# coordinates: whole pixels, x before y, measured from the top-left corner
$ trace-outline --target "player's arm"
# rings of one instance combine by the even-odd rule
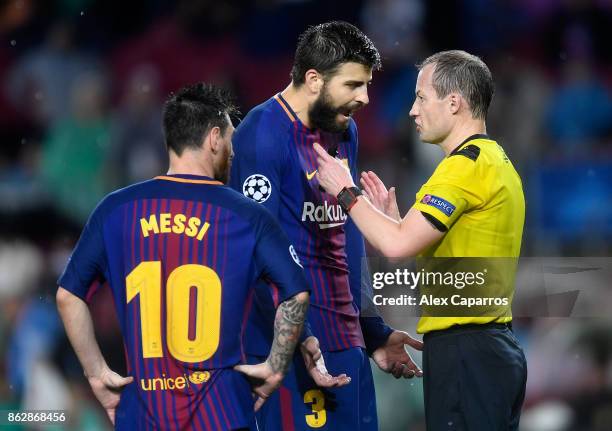
[[[309,303],[309,292],[301,292],[281,303],[277,309],[274,325],[274,336],[270,352],[265,362],[254,365],[238,365],[234,368],[252,379],[253,390],[258,397],[255,406],[255,411],[259,410],[267,398],[278,388],[289,369],[302,329]]]
[[[108,368],[105,360],[103,357],[95,337],[91,315],[88,306],[82,299],[60,286],[57,291],[56,296],[56,301],[58,310],[64,324],[68,337],[79,360],[83,367],[86,377],[100,376]]]
[[[70,342],[84,370],[85,375],[95,395],[106,411],[110,420],[114,425],[115,409],[119,402],[121,388],[133,381],[133,377],[123,377],[111,370],[103,357],[96,339],[92,319],[88,306],[82,299],[60,286],[56,295],[57,307]]]
[[[259,410],[267,398],[278,388],[289,369],[302,329],[309,303],[309,292],[301,292],[279,304],[277,309],[274,324],[274,336],[269,354],[265,362],[254,365],[237,365],[235,369],[254,379],[253,390],[258,396],[255,406],[255,411]]]
[[[254,365],[239,365],[234,368],[257,380],[253,385],[253,390],[259,397],[255,405],[255,410],[259,409],[264,402],[281,383],[289,368],[297,345],[299,341],[308,308],[310,291],[299,262],[292,247],[283,231],[267,210],[259,208],[254,225],[257,241],[254,252],[254,261],[258,277],[266,279],[272,282],[277,286],[279,293],[279,304],[277,308],[274,323],[274,335],[270,351],[266,360],[262,363]]]
[[[379,211],[365,197],[360,197],[350,212],[350,216],[368,241],[386,257],[397,258],[414,257],[442,238],[444,234],[428,221],[421,212],[413,208],[409,210],[405,217],[399,222],[391,219]]]
[[[269,355],[266,361],[274,373],[278,375],[284,376],[287,372],[292,359],[297,342],[301,333],[309,303],[309,292],[301,292],[287,300],[282,302],[277,309],[274,326],[274,337]]]
[[[115,410],[120,400],[120,391],[122,387],[132,382],[132,377],[123,378],[109,369],[101,353],[95,337],[91,315],[85,301],[92,282],[100,277],[105,272],[106,262],[99,206],[89,219],[58,283],[59,287],[56,296],[58,310],[64,324],[69,339],[84,370],[86,376],[95,395],[106,411],[114,425]]]

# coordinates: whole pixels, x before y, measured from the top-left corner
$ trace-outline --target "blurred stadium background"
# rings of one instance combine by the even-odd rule
[[[92,395],[66,339],[54,305],[55,282],[89,212],[106,192],[164,172],[167,162],[160,128],[161,104],[167,94],[185,84],[203,80],[224,85],[233,90],[243,113],[287,86],[296,38],[308,25],[339,18],[356,24],[374,40],[383,56],[384,70],[374,74],[369,106],[358,114],[361,168],[378,171],[388,185],[398,185],[401,211],[410,207],[414,194],[443,155],[436,148],[418,142],[408,113],[414,97],[415,63],[438,50],[459,48],[483,57],[496,78],[496,92],[488,122],[488,132],[502,143],[524,179],[528,210],[524,239],[523,256],[611,256],[612,240],[612,3],[608,0],[340,0],[180,1],[6,0],[0,2],[0,295],[0,409],[66,409],[71,421],[62,430],[102,430],[110,427]],[[520,318],[514,327],[526,350],[530,375],[521,431],[608,431],[612,429],[612,319]],[[399,381],[376,372],[381,430],[424,430],[421,388],[419,381]],[[111,297],[106,289],[99,289],[93,305],[99,340],[111,366],[121,372],[124,368]],[[612,288],[600,298],[612,306]]]

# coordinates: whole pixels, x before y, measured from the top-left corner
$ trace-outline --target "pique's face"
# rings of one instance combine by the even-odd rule
[[[309,110],[309,118],[314,128],[318,128],[330,132],[341,132],[347,129],[349,125],[349,120],[352,114],[369,103],[367,88],[372,79],[372,69],[359,63],[349,62],[341,65],[333,76],[326,81],[319,96]]]
[[[228,116],[229,125],[226,128],[224,133],[220,135],[221,145],[221,149],[217,158],[214,169],[215,175],[215,179],[224,183],[227,184],[229,180],[229,175],[234,154],[233,152],[232,139],[234,128]]]
[[[421,141],[436,144],[441,142],[447,137],[451,130],[453,117],[449,107],[449,95],[440,99],[432,85],[432,76],[436,66],[431,64],[424,67],[419,73],[417,79],[415,93],[415,100],[409,114],[415,121],[417,133],[419,134]]]

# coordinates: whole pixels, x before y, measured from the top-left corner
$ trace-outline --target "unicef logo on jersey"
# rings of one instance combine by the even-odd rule
[[[253,174],[247,178],[243,184],[243,194],[247,197],[259,203],[265,202],[270,196],[272,192],[271,184],[267,177],[263,175],[259,174]]]

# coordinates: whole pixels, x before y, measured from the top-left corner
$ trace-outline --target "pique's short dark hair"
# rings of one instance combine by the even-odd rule
[[[214,127],[219,127],[223,135],[229,125],[228,116],[232,117],[238,112],[229,93],[225,90],[210,84],[198,83],[181,88],[176,94],[171,94],[164,106],[163,115],[163,129],[166,146],[180,156],[186,148],[196,149],[200,147],[204,136]]]
[[[479,57],[460,50],[452,50],[439,52],[429,57],[416,67],[421,70],[426,66],[431,64],[435,67],[432,77],[432,84],[439,98],[445,97],[452,92],[459,92],[468,102],[473,118],[485,119],[494,94],[494,83],[492,75],[488,67]]]
[[[293,83],[298,86],[302,85],[305,81],[305,73],[310,69],[315,69],[325,77],[332,76],[343,63],[355,62],[376,70],[381,69],[381,58],[379,52],[371,40],[354,25],[341,21],[333,21],[310,27],[299,36],[291,76]]]

